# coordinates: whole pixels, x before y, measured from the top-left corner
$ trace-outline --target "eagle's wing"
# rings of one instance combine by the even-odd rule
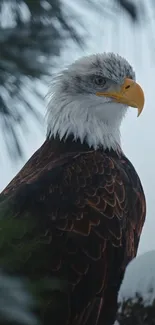
[[[124,158],[115,159],[99,151],[66,154],[52,161],[39,163],[34,156],[3,192],[3,200],[0,207],[0,214],[4,209],[5,202],[10,197],[11,207],[15,210],[12,226],[16,225],[17,219],[23,222],[22,230],[16,229],[11,236],[11,242],[7,243],[8,251],[16,248],[17,259],[14,267],[16,271],[22,270],[25,274],[34,274],[39,277],[43,275],[53,275],[67,278],[71,299],[70,303],[72,324],[86,324],[93,309],[95,316],[91,316],[93,324],[97,323],[102,304],[110,307],[109,313],[112,314],[112,304],[114,299],[116,308],[116,297],[124,271],[126,265],[136,254],[139,239],[145,216],[145,199],[139,179],[131,164]],[[4,238],[1,244],[0,262],[5,262],[2,257],[5,243]],[[114,298],[110,295],[114,293]]]

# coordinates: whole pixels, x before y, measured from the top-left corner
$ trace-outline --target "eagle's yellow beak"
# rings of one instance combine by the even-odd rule
[[[128,78],[126,78],[119,92],[97,92],[96,95],[99,96],[111,97],[112,98],[117,102],[125,104],[129,106],[134,107],[138,109],[138,116],[140,115],[143,109],[144,105],[145,98],[144,97],[144,93],[142,89],[139,84],[138,84],[134,81]]]

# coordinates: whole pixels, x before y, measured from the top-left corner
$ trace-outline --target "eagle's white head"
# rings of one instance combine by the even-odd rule
[[[69,136],[73,134],[75,142],[78,138],[83,144],[84,140],[91,147],[95,149],[99,147],[107,148],[117,150],[120,145],[120,128],[121,122],[129,106],[137,107],[140,115],[144,105],[144,95],[142,89],[135,81],[135,74],[132,67],[125,59],[118,55],[111,53],[104,53],[83,57],[76,61],[58,75],[54,80],[52,86],[52,96],[49,103],[47,113],[48,131],[47,129],[48,136],[57,136],[61,139],[65,139]]]

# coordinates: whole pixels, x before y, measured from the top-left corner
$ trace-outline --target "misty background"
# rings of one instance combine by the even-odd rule
[[[154,35],[155,25],[155,5],[154,1],[101,0],[97,1],[89,0],[61,0],[35,1],[25,0],[0,1],[0,181],[0,189],[2,190],[43,142],[46,134],[46,128],[44,117],[46,110],[47,100],[46,95],[52,78],[52,74],[64,67],[81,56],[99,52],[110,51],[118,53],[126,58],[133,66],[136,72],[137,80],[144,90],[146,101],[142,115],[137,120],[137,111],[131,107],[122,125],[122,146],[125,154],[131,160],[139,175],[143,185],[147,201],[147,216],[140,243],[139,254],[149,250],[155,249],[155,238],[154,234],[155,218],[155,193],[154,189],[155,179],[154,167],[155,163],[154,141],[155,137],[155,107],[154,103],[155,73],[155,39]]]

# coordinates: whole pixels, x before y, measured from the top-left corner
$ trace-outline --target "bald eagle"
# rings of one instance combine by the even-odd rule
[[[142,88],[135,82],[135,74],[130,64],[121,56],[110,53],[103,53],[80,58],[55,77],[52,86],[47,112],[47,136],[45,141],[1,194],[0,213],[0,227],[1,231],[0,250],[0,265],[11,272],[24,275],[34,279],[46,278],[54,279],[55,287],[47,299],[41,317],[47,324],[90,325],[106,325],[113,324],[117,308],[117,296],[127,264],[136,256],[139,241],[145,217],[146,204],[143,189],[139,178],[133,166],[121,149],[120,136],[120,126],[129,106],[137,108],[139,116],[144,106],[144,96]]]

